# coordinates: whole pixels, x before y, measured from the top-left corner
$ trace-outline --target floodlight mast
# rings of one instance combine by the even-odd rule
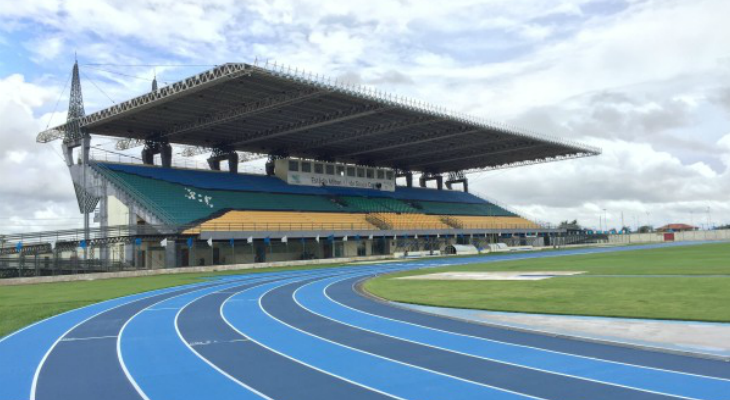
[[[62,145],[64,157],[67,165],[71,170],[72,174],[77,182],[76,187],[77,201],[84,220],[84,258],[88,260],[88,245],[90,237],[90,214],[95,208],[100,198],[91,195],[87,190],[87,173],[90,151],[90,135],[81,128],[81,121],[85,116],[85,112],[78,63],[76,59],[72,71],[72,79],[70,91],[66,128],[64,133]],[[78,165],[74,165],[73,151],[76,147],[81,147],[81,155]]]

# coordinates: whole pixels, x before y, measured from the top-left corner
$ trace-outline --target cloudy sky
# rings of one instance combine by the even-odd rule
[[[267,59],[446,106],[456,110],[601,147],[602,156],[471,175],[473,190],[543,222],[577,219],[586,226],[597,227],[604,209],[610,226],[632,225],[684,222],[698,225],[730,223],[730,22],[729,0],[575,0],[553,1],[523,0],[370,0],[366,1],[216,0],[68,0],[0,1],[0,232],[78,227],[81,221],[70,180],[57,143],[42,145],[34,143],[39,130],[64,122],[68,95],[67,80],[77,52],[87,113],[148,91],[154,73],[163,85],[224,62],[246,62]],[[96,140],[95,146],[112,149],[110,140]]]

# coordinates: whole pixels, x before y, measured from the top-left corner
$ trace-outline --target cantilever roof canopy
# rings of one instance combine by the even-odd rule
[[[434,173],[510,166],[596,155],[600,150],[588,146],[517,130],[376,91],[332,82],[327,79],[275,66],[259,66],[241,63],[222,65],[149,93],[86,116],[80,122],[81,129],[89,133],[124,138],[165,141],[170,143],[327,160]],[[38,141],[47,141],[65,132],[66,124],[39,134]]]

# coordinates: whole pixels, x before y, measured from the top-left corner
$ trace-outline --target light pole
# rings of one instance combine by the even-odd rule
[[[647,228],[651,226],[650,221],[650,212],[647,211],[646,214],[647,218],[646,219],[646,224]]]
[[[710,230],[711,228],[710,208],[708,205],[706,210],[707,214],[707,230]]]

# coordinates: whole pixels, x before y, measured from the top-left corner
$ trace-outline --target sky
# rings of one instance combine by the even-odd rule
[[[448,107],[453,110],[600,147],[602,156],[471,174],[469,188],[535,220],[553,223],[573,219],[590,228],[689,223],[703,227],[730,223],[730,23],[730,3],[726,0],[583,0],[547,1],[532,0],[370,1],[213,0],[28,0],[0,2],[0,233],[81,227],[81,220],[69,174],[61,157],[60,143],[36,144],[36,133],[64,122],[68,99],[68,81],[75,56],[79,61],[86,112],[94,112],[148,91],[154,75],[163,86],[222,63],[267,60]],[[94,146],[112,150],[112,139],[95,139]]]

